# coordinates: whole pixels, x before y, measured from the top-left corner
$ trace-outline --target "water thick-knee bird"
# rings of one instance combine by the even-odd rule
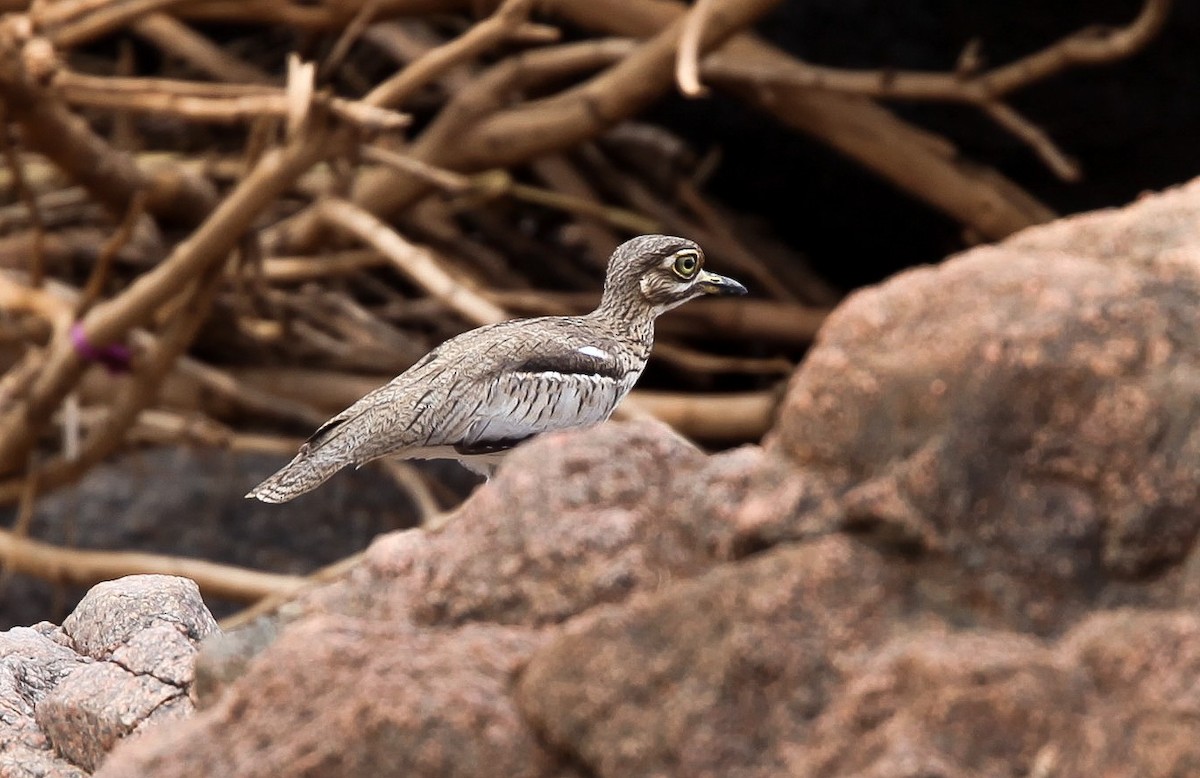
[[[643,372],[653,343],[654,323],[658,315],[698,296],[709,294],[744,294],[747,290],[735,280],[704,270],[704,252],[690,239],[648,234],[625,242],[610,257],[601,303],[593,312],[580,316],[554,316],[512,320],[477,328],[446,341],[396,378],[368,394],[321,426],[301,447],[294,460],[245,495],[267,502],[282,503],[316,488],[340,469],[386,456],[406,458],[453,458],[486,476],[505,453],[519,443],[546,431],[593,425],[607,419]]]

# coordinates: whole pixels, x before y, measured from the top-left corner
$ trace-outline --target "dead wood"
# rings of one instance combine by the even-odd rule
[[[636,119],[675,89],[696,100],[717,91],[833,148],[984,239],[998,238],[1053,217],[1049,208],[981,160],[965,160],[950,141],[894,115],[886,101],[939,101],[968,104],[1021,140],[1056,174],[1070,181],[1081,173],[1068,150],[1010,102],[1020,90],[1070,69],[1114,62],[1145,48],[1165,22],[1171,0],[1145,0],[1137,17],[1121,28],[1080,31],[1010,63],[983,70],[969,60],[953,72],[852,71],[806,62],[763,42],[750,29],[778,0],[366,0],[314,4],[276,0],[65,0],[51,3],[0,2],[0,192],[0,503],[20,503],[25,517],[39,494],[72,481],[123,446],[173,443],[286,454],[300,429],[312,427],[464,328],[525,315],[582,312],[594,306],[608,251],[630,233],[671,231],[698,239],[712,260],[754,288],[752,299],[699,301],[662,319],[652,375],[657,385],[636,391],[620,415],[658,417],[701,441],[721,445],[756,439],[770,426],[780,385],[841,295],[791,250],[778,248],[740,228],[738,214],[712,200],[704,182],[713,165],[668,131]],[[47,547],[18,533],[0,536],[9,568],[74,583],[134,571],[182,571],[215,590],[248,597],[294,591],[298,582],[139,556],[112,556]],[[414,470],[390,463],[386,469],[429,517],[443,508]],[[165,55],[162,73],[139,73],[121,38],[133,34]],[[282,48],[254,24],[304,31]],[[249,45],[217,37],[220,24],[249,30]],[[291,47],[315,54],[319,61],[300,62]]]

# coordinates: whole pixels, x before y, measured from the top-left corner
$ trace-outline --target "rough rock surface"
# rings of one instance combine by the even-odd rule
[[[845,302],[791,382],[776,429],[765,444],[708,457],[657,424],[618,424],[531,441],[439,531],[411,531],[381,538],[346,579],[300,597],[254,638],[204,650],[214,680],[211,707],[115,749],[98,776],[415,775],[632,776],[1188,776],[1200,773],[1200,551],[1200,188],[1200,181],[1115,211],[1070,219],[893,279]]]
[[[836,486],[851,526],[918,546],[944,563],[925,577],[934,593],[970,621],[1053,634],[1098,605],[1125,603],[1172,605],[1178,601],[1183,563],[1194,547],[1200,498],[1200,181],[1117,212],[1084,215],[1023,233],[998,246],[978,249],[938,267],[910,271],[875,289],[855,295],[836,311],[794,379],[769,448],[825,475]]]
[[[226,695],[203,713],[147,742],[139,760],[117,759],[100,774],[134,776],[168,774],[305,777],[419,775],[458,777],[488,775],[523,777],[553,775],[559,758],[541,749],[507,693],[508,682],[524,660],[544,638],[535,631],[485,625],[444,632],[336,615],[315,616],[285,631],[269,650],[246,669],[254,685]],[[228,741],[215,733],[235,731],[238,737]]]
[[[218,629],[204,606],[194,581],[168,576],[133,576],[96,585],[60,627],[42,623],[33,628],[16,628],[0,634],[0,775],[13,778],[24,776],[83,776],[95,768],[116,742],[162,722],[186,717],[193,709],[186,693],[191,681],[193,659],[199,640]]]

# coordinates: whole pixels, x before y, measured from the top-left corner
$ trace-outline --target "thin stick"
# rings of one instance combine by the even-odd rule
[[[45,155],[62,171],[118,217],[124,214],[136,191],[149,189],[148,207],[151,212],[189,226],[198,224],[216,203],[215,191],[205,182],[174,169],[154,176],[143,173],[130,155],[116,150],[93,131],[83,119],[71,113],[59,95],[47,86],[57,64],[53,53],[44,40],[30,41],[28,19],[3,17],[0,21],[0,98],[4,102],[8,119],[21,125],[23,142],[28,149]],[[30,51],[39,52],[45,61],[30,56]],[[33,64],[50,72],[30,71]]]
[[[42,284],[45,274],[46,255],[45,246],[45,226],[37,198],[29,185],[21,156],[14,147],[10,137],[6,109],[0,103],[0,143],[5,161],[13,182],[25,209],[34,235],[29,260],[31,284],[36,287]]]
[[[852,70],[822,66],[794,60],[786,67],[761,67],[746,58],[720,57],[709,64],[724,77],[755,81],[764,85],[791,86],[886,99],[955,101],[980,104],[993,101],[1074,66],[1104,64],[1132,55],[1145,46],[1158,33],[1170,12],[1172,0],[1145,0],[1136,18],[1126,26],[1098,32],[1092,29],[1076,32],[1009,64],[975,74],[895,70]]]
[[[412,500],[417,513],[418,524],[423,524],[441,512],[436,499],[433,495],[420,472],[409,463],[391,458],[379,459],[380,466]]]
[[[712,443],[733,443],[758,439],[771,428],[779,401],[779,393],[774,390],[741,393],[696,395],[679,393],[642,390],[631,393],[630,399],[635,400],[640,409],[666,423],[686,436]]]
[[[349,23],[342,31],[329,53],[321,64],[318,71],[319,77],[323,82],[334,71],[339,67],[353,45],[361,36],[379,10],[379,0],[365,0],[362,6]]]
[[[707,90],[700,81],[699,57],[705,24],[713,10],[714,0],[696,0],[686,17],[679,42],[676,63],[675,77],[681,92],[690,99],[707,95]]]
[[[54,85],[67,102],[73,105],[150,114],[165,114],[195,121],[219,123],[245,123],[259,120],[266,116],[289,117],[290,99],[285,90],[267,85],[206,83],[156,78],[129,78],[94,76],[63,70],[55,76]],[[363,102],[312,93],[312,101],[327,108],[340,118],[375,131],[390,131],[403,128],[411,122],[409,116]]]
[[[358,552],[321,568],[303,579],[304,585],[297,590],[268,594],[249,607],[220,621],[221,629],[228,631],[248,623],[254,619],[274,610],[287,601],[293,599],[303,591],[312,589],[322,584],[333,581],[344,576],[361,562],[364,552]]]
[[[495,13],[484,21],[474,25],[463,35],[430,51],[378,85],[363,98],[365,103],[386,107],[399,107],[413,94],[423,86],[431,82],[447,70],[486,51],[507,38],[527,19],[534,0],[504,0]]]
[[[121,295],[95,307],[81,323],[84,336],[97,347],[108,345],[148,320],[155,309],[178,292],[207,267],[222,262],[258,214],[310,166],[336,148],[323,132],[313,132],[294,140],[288,147],[266,154],[191,237],[178,245],[170,257],[143,275]],[[0,418],[0,474],[19,468],[25,454],[34,443],[38,430],[78,380],[87,364],[75,346],[66,326],[57,330],[46,365],[24,402],[18,402]]]
[[[346,200],[327,200],[318,205],[318,212],[328,225],[342,229],[374,247],[391,260],[399,271],[449,308],[476,325],[495,323],[511,318],[508,313],[457,281],[447,273],[431,251],[411,243],[403,238],[386,224],[362,208]]]
[[[229,83],[271,84],[275,80],[268,74],[256,67],[236,58],[190,27],[165,13],[156,13],[137,19],[131,27],[138,35],[153,43],[166,55],[179,58],[217,80]]]
[[[138,219],[144,212],[145,196],[140,191],[133,199],[125,216],[115,232],[110,236],[101,249],[89,278],[76,304],[74,315],[77,319],[83,316],[102,295],[115,259],[118,254],[131,238]]]
[[[376,146],[368,146],[362,152],[365,158],[414,175],[449,193],[463,195],[474,193],[484,197],[508,196],[520,200],[602,220],[616,227],[635,233],[650,233],[661,232],[661,226],[657,221],[630,210],[603,204],[596,201],[514,181],[506,170],[496,169],[469,176],[426,163],[410,155],[402,154]]]
[[[1032,149],[1048,168],[1064,181],[1073,182],[1078,181],[1082,174],[1078,163],[1062,151],[1045,131],[1027,119],[1009,105],[999,102],[989,102],[979,106],[987,115],[1022,141]]]
[[[99,582],[136,574],[159,574],[185,577],[196,581],[204,595],[238,601],[254,601],[265,597],[294,595],[309,583],[305,577],[270,573],[197,559],[145,553],[68,549],[18,536],[6,530],[0,530],[0,557],[8,570],[55,583],[88,586]]]
[[[360,271],[388,265],[389,261],[375,250],[348,250],[326,256],[310,257],[268,257],[263,261],[261,273],[263,280],[276,285],[297,284],[319,279],[340,276],[349,276]]]

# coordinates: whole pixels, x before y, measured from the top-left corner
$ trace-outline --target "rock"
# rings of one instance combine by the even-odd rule
[[[1050,633],[1064,628],[1096,604],[1123,601],[1171,604],[1141,585],[1177,568],[1194,545],[1200,513],[1200,227],[1200,185],[1194,184],[1132,206],[1127,213],[1091,215],[1028,231],[1001,245],[976,249],[937,267],[914,270],[852,297],[829,318],[811,355],[795,375],[768,450],[824,475],[835,487],[849,527],[941,558],[928,572],[930,595],[978,624]],[[1085,236],[1078,251],[1065,236],[1077,229]],[[1116,261],[1126,251],[1135,259]]]
[[[55,775],[75,778],[86,774],[56,753],[35,718],[35,708],[57,685],[88,660],[35,629],[19,627],[0,633],[0,774],[17,778]]]
[[[208,707],[216,701],[227,686],[245,673],[251,660],[275,641],[287,620],[279,612],[270,616],[262,616],[233,631],[213,633],[202,641],[193,663],[194,682],[192,688],[192,696],[199,707]]]
[[[323,607],[366,617],[400,619],[444,627],[475,621],[533,626],[556,623],[598,604],[621,601],[636,591],[658,587],[663,580],[690,576],[709,567],[715,559],[703,532],[686,520],[680,474],[698,474],[706,463],[703,453],[661,423],[609,424],[586,435],[563,433],[544,436],[514,451],[487,488],[477,491],[437,532],[411,531],[383,536],[368,550],[354,580],[323,595]]]
[[[486,488],[479,491],[437,531],[405,531],[378,539],[349,577],[289,606],[286,617],[210,641],[198,662],[208,697],[217,699],[186,724],[117,752],[98,775],[360,775],[364,774],[565,776],[572,772],[558,754],[544,750],[518,711],[510,693],[514,676],[555,625],[600,604],[619,602],[710,569],[724,549],[737,545],[738,530],[718,530],[719,518],[697,519],[692,485],[705,479],[706,456],[659,423],[611,424],[591,432],[548,435],[518,449]],[[753,526],[767,523],[759,509]]]
[[[681,478],[673,514],[682,525],[699,534],[716,560],[737,559],[780,543],[821,537],[841,528],[845,524],[842,508],[825,478],[815,471],[798,469],[781,457],[769,454],[757,446],[744,446],[738,449],[712,455],[699,471]]]
[[[81,666],[60,682],[36,707],[36,720],[58,752],[74,763],[93,771],[104,756],[117,742],[153,716],[166,703],[178,698],[186,699],[184,689],[164,683],[148,675],[137,675],[109,661]]]
[[[196,584],[189,579],[159,575],[129,576],[95,585],[63,622],[63,631],[80,653],[98,660],[110,660],[134,673],[150,675],[181,688],[192,682],[192,659],[201,640],[218,630],[217,624],[203,602]]]
[[[871,777],[912,776],[982,778],[999,775],[1082,775],[1062,769],[1059,761],[1049,773],[1044,768],[1064,743],[1076,741],[1089,690],[1086,679],[1038,641],[1018,634],[985,632],[952,634],[936,631],[912,637],[902,637],[883,646],[861,665],[813,724],[804,741],[790,749],[780,774]]]
[[[1186,776],[1200,774],[1200,658],[1200,617],[1194,612],[1143,612],[1121,609],[1092,615],[1061,640],[1062,659],[1086,674],[1092,692],[1076,737],[1055,748],[1055,760],[1063,775],[1102,775],[1118,778]]]
[[[1200,764],[1197,719],[1200,709],[1196,680],[1200,675],[1200,619],[1193,614],[1120,611],[1091,615],[1053,646],[1013,633],[933,634],[894,640],[865,662],[814,725],[804,746],[791,751],[785,773],[798,775],[915,776],[960,776],[1029,775],[1134,777],[1195,775]]]
[[[835,536],[790,548],[779,548],[636,600],[621,608],[600,608],[574,621],[532,659],[519,685],[522,710],[556,745],[578,756],[600,776],[655,775],[722,776],[771,776],[784,774],[784,746],[802,740],[805,725],[827,705],[830,693],[843,681],[842,653],[867,650],[903,625],[906,583],[902,572],[884,563],[877,552],[848,538]]]
[[[101,778],[288,775],[771,776],[1185,776],[1200,771],[1200,616],[1193,614],[1200,578],[1200,183],[1109,213],[1051,225],[858,293],[834,314],[791,384],[777,427],[765,444],[709,457],[657,424],[630,423],[546,436],[523,446],[443,527],[381,537],[343,580],[305,593],[246,636],[214,641],[200,664],[212,679],[210,708],[118,746],[97,773]]]
[[[232,685],[218,703],[180,725],[120,748],[96,776],[290,776],[305,777],[389,775],[440,776],[565,776],[556,758],[541,749],[507,693],[510,681],[532,649],[544,639],[536,630],[471,624],[451,631],[425,630],[404,624],[375,623],[343,616],[313,616],[287,630],[248,669],[253,682]]]
[[[163,721],[180,719],[192,711],[187,695],[191,677],[191,664],[198,638],[217,629],[193,581],[167,576],[133,576],[95,586],[60,628],[40,624],[36,629],[16,628],[0,634],[0,773],[8,776],[82,776],[96,767],[115,742]]]

